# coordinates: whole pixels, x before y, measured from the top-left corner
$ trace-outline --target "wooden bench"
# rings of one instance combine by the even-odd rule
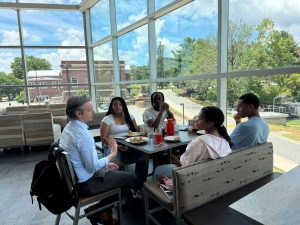
[[[54,142],[59,138],[61,134],[61,130],[60,125],[56,124],[53,124],[52,115],[49,111],[48,113],[35,113],[24,115],[22,115],[23,129],[25,140],[25,144],[29,146],[30,149],[32,145],[33,146],[44,145],[49,145]]]
[[[147,225],[148,225],[151,220],[159,225],[158,221],[152,214],[162,209],[165,209],[175,216],[177,223],[179,224],[183,222],[182,218],[184,214],[195,208],[205,204],[226,194],[253,182],[272,173],[273,169],[273,147],[272,143],[265,143],[267,144],[260,145],[250,148],[243,149],[236,151],[225,157],[214,160],[198,162],[188,166],[173,168],[173,181],[174,185],[173,200],[170,200],[161,190],[157,181],[146,182],[144,185],[146,218]],[[149,199],[150,197],[160,204],[160,206],[150,209],[149,206]]]
[[[2,148],[21,147],[22,151],[25,143],[24,139],[22,126],[21,115],[1,115],[0,118],[0,147]]]

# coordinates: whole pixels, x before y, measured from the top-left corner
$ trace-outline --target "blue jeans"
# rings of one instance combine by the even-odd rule
[[[155,180],[157,180],[161,174],[163,174],[170,178],[172,178],[172,172],[173,168],[174,168],[178,167],[174,164],[167,164],[165,165],[161,165],[155,168],[152,179]]]

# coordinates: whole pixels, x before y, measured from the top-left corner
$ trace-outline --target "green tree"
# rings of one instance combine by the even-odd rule
[[[89,91],[84,89],[81,89],[76,92],[76,96],[85,96],[83,95],[88,96],[89,96]]]
[[[149,67],[147,66],[131,66],[130,77],[131,80],[139,80],[148,79],[150,76]]]
[[[13,85],[21,85],[23,84],[23,80],[17,78],[11,74],[8,75],[2,72],[0,72],[0,84],[3,85],[8,85],[6,86],[0,86],[0,95],[3,96],[7,96],[9,100],[11,100],[20,92],[22,88],[20,87],[13,87]]]
[[[26,101],[27,103],[27,99],[24,91],[20,91],[20,92],[16,97],[16,101],[19,103],[23,103],[23,105]]]
[[[39,58],[32,56],[26,56],[25,58],[27,67],[27,71],[46,70],[51,70],[51,65],[49,61],[43,58]],[[24,71],[24,67],[22,63],[22,59],[19,57],[15,57],[14,60],[11,64],[12,73],[16,78],[23,79]]]
[[[296,54],[297,45],[292,35],[285,31],[276,29],[274,23],[271,19],[265,18],[256,28],[256,37],[249,43],[249,37],[254,37],[254,34],[251,34],[251,28],[241,22],[236,28],[236,24],[233,24],[230,32],[236,31],[236,34],[230,34],[229,37],[240,37],[241,41],[231,41],[229,52],[229,69],[236,70],[270,69],[268,68],[281,67],[298,64],[299,60]],[[229,105],[233,105],[235,101],[234,100],[241,91],[248,91],[250,90],[259,95],[263,104],[272,104],[273,98],[280,94],[286,94],[295,98],[297,98],[297,91],[293,85],[287,85],[288,80],[289,81],[294,84],[295,76],[289,75],[272,75],[274,76],[243,78],[230,78],[228,89],[228,99]],[[238,47],[239,51],[235,51]]]

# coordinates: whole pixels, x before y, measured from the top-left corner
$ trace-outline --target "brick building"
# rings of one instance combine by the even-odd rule
[[[32,85],[39,84],[43,85],[64,84],[73,84],[69,86],[47,87],[30,87],[29,92],[31,101],[36,100],[40,100],[42,101],[49,98],[58,97],[66,101],[68,97],[76,94],[80,90],[84,90],[88,91],[88,85],[84,86],[77,84],[88,84],[87,65],[86,61],[61,61],[60,66],[61,70],[50,70],[28,71],[28,84]],[[113,61],[102,60],[100,61],[95,61],[94,67],[95,73],[95,83],[112,82],[113,78]],[[98,99],[104,99],[111,98],[113,91],[113,85],[102,85],[96,88],[96,95]],[[120,60],[120,72],[121,80],[127,80],[129,77],[129,73],[125,71],[125,62]]]

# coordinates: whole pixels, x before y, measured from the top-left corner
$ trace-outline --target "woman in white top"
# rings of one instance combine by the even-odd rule
[[[133,116],[129,114],[128,109],[126,103],[124,99],[120,97],[116,97],[111,100],[110,105],[105,117],[103,119],[100,127],[101,139],[103,143],[104,155],[109,154],[110,150],[107,144],[110,138],[115,137],[123,133],[128,133],[128,131],[137,132],[137,127],[136,122]],[[136,163],[135,172],[136,177],[138,181],[137,189],[142,188],[143,184],[146,180],[148,171],[148,156],[140,151],[129,148],[123,145],[118,145],[118,150],[119,158],[122,163]],[[140,197],[139,193],[135,194],[134,192],[134,196]]]
[[[188,144],[186,150],[177,162],[175,162],[176,164],[165,165],[157,167],[154,174],[154,178],[157,178],[163,174],[164,179],[167,185],[172,186],[172,180],[170,180],[166,177],[172,177],[172,169],[177,166],[185,166],[201,160],[214,159],[225,156],[231,153],[231,141],[226,129],[223,125],[224,119],[224,115],[222,111],[218,108],[214,106],[210,106],[202,108],[198,117],[197,124],[199,130],[205,130],[205,134],[198,137]]]

